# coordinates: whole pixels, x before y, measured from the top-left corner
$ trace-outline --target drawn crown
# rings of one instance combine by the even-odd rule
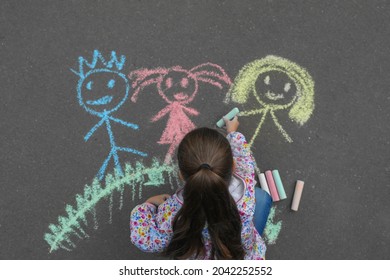
[[[85,72],[88,72],[93,69],[102,69],[106,68],[107,69],[111,69],[119,71],[122,70],[123,67],[126,59],[124,55],[121,55],[118,60],[118,58],[115,51],[111,51],[111,57],[109,61],[106,61],[104,57],[102,55],[98,50],[94,50],[93,57],[91,62],[88,62],[84,57],[80,56],[79,59],[79,71],[78,71],[71,69],[69,69],[81,78],[85,78],[85,73],[84,66],[88,67],[89,69]]]

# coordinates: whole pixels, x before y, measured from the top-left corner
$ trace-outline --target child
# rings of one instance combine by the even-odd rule
[[[186,184],[172,196],[165,194],[155,196],[148,199],[142,204],[135,207],[132,212],[130,220],[131,242],[140,249],[147,252],[161,252],[166,256],[176,259],[264,259],[266,246],[258,231],[254,227],[255,195],[254,160],[243,135],[236,131],[239,124],[237,116],[231,121],[225,119],[227,134],[226,138],[216,130],[208,128],[198,128],[188,133],[181,142],[178,148],[178,163],[181,177]],[[263,228],[268,215],[271,204],[271,199],[265,191],[266,199],[262,199],[265,203],[261,227]]]

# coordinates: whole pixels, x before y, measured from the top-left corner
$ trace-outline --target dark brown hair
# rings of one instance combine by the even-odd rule
[[[178,160],[179,168],[185,182],[183,193],[183,205],[173,220],[173,237],[165,252],[167,256],[177,259],[182,259],[192,257],[205,256],[205,250],[203,236],[203,231],[206,226],[210,236],[212,248],[211,258],[220,259],[243,259],[245,253],[241,241],[241,220],[236,204],[229,192],[228,186],[232,176],[233,158],[230,145],[226,138],[216,130],[208,128],[198,128],[187,134],[178,147]]]

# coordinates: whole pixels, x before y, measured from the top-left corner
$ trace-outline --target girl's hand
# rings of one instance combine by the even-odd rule
[[[230,121],[229,119],[225,118],[223,118],[225,122],[226,126],[227,133],[229,133],[237,131],[239,124],[239,123],[237,115]]]
[[[144,202],[150,203],[158,207],[161,204],[171,196],[168,194],[160,194],[162,195],[157,195],[149,198]]]

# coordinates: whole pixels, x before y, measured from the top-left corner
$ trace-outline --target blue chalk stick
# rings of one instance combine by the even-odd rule
[[[224,116],[226,118],[230,120],[234,118],[239,112],[239,109],[235,107],[235,108],[230,111],[229,113]],[[225,125],[224,119],[222,117],[217,123],[216,125],[221,128]]]
[[[280,200],[285,199],[287,198],[281,179],[278,170],[273,170],[272,173],[277,189],[279,196]]]

